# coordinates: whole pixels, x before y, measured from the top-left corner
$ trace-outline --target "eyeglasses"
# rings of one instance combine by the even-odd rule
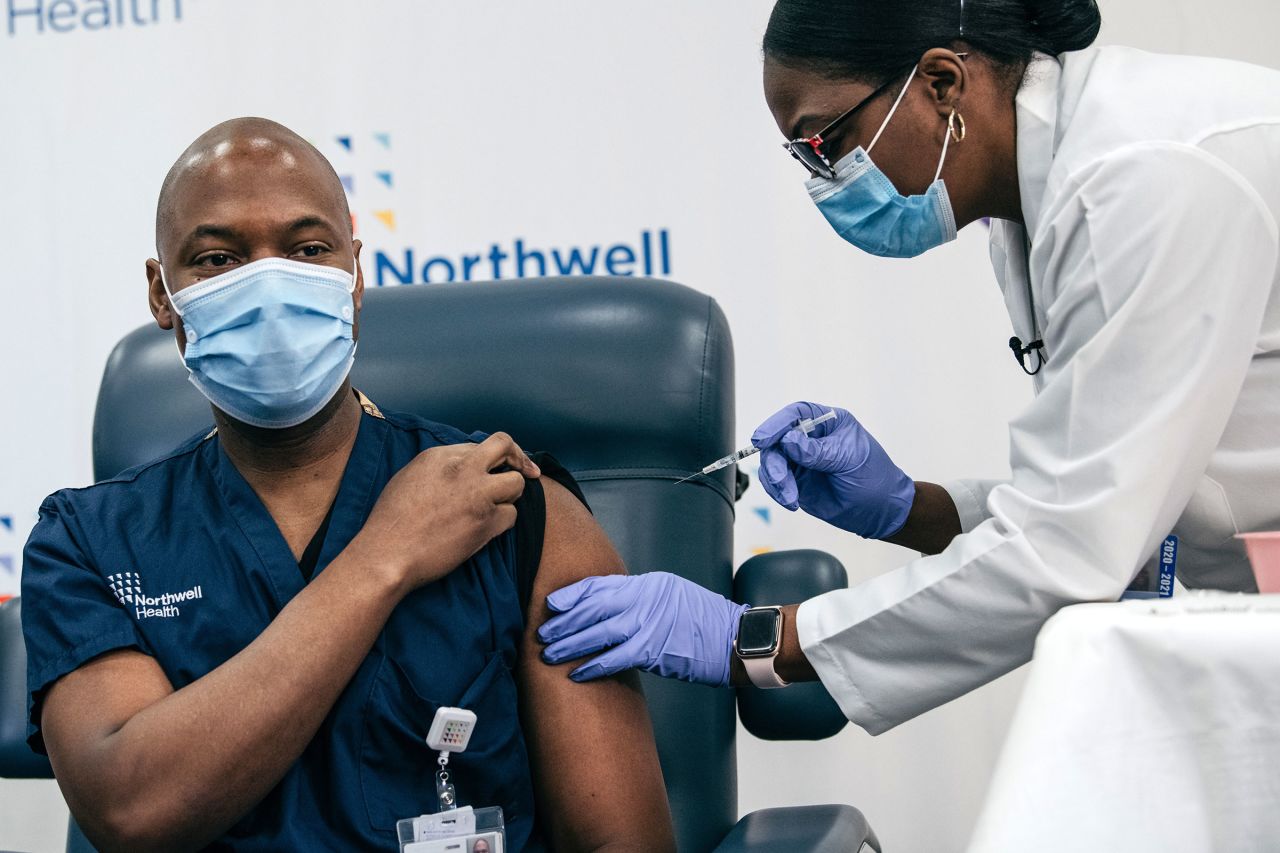
[[[837,176],[835,170],[823,147],[827,142],[827,136],[901,79],[896,74],[851,108],[836,118],[818,133],[812,136],[796,138],[784,143],[783,147],[810,172],[828,179],[833,179]]]
[[[811,173],[829,179],[835,179],[836,172],[828,156],[821,148],[827,143],[826,137],[860,110],[887,90],[899,79],[899,75],[892,75],[889,80],[877,88],[856,105],[840,115],[818,133],[812,136],[799,138],[783,143],[783,147]],[[969,55],[967,51],[955,54],[963,60]],[[904,95],[906,85],[910,84],[910,78],[904,86]]]

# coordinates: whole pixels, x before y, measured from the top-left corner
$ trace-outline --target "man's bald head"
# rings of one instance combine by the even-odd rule
[[[311,145],[281,124],[260,118],[240,118],[219,124],[200,136],[184,152],[165,177],[157,208],[157,259],[147,261],[148,300],[159,327],[176,331],[180,350],[185,344],[181,320],[171,307],[170,296],[194,284],[270,257],[356,272],[353,306],[358,319],[364,282],[358,268],[359,240],[354,239],[352,223],[343,187],[330,163]]]
[[[204,194],[210,184],[253,181],[254,175],[267,173],[295,181],[309,194],[318,196],[332,205],[330,212],[337,219],[350,224],[350,213],[342,184],[331,164],[315,147],[287,127],[265,118],[245,117],[228,120],[214,126],[194,140],[172,166],[164,179],[157,204],[156,225],[157,251],[164,255],[167,243],[177,236],[173,232],[178,207],[188,205]]]

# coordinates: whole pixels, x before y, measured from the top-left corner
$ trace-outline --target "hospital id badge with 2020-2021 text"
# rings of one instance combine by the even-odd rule
[[[1178,549],[1178,537],[1171,533],[1163,541],[1154,558],[1149,559],[1140,569],[1121,597],[1126,600],[1135,599],[1167,598],[1173,596]]]

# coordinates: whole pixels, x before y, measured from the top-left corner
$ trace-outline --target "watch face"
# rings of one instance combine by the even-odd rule
[[[782,616],[777,610],[771,609],[747,610],[740,619],[739,632],[737,643],[739,654],[745,656],[770,654],[775,651],[778,643],[779,625]]]

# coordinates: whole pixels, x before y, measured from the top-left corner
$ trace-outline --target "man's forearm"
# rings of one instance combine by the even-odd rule
[[[108,835],[121,839],[125,847],[201,847],[223,833],[272,789],[304,749],[373,644],[403,592],[393,577],[364,562],[354,542],[283,609],[269,627],[245,649],[205,676],[138,712],[118,731],[103,740],[99,765],[119,806],[108,810]]]
[[[941,485],[917,481],[914,501],[908,517],[904,525],[898,532],[883,540],[927,554],[937,554],[944,550],[956,536],[962,532],[958,511],[949,493]]]

